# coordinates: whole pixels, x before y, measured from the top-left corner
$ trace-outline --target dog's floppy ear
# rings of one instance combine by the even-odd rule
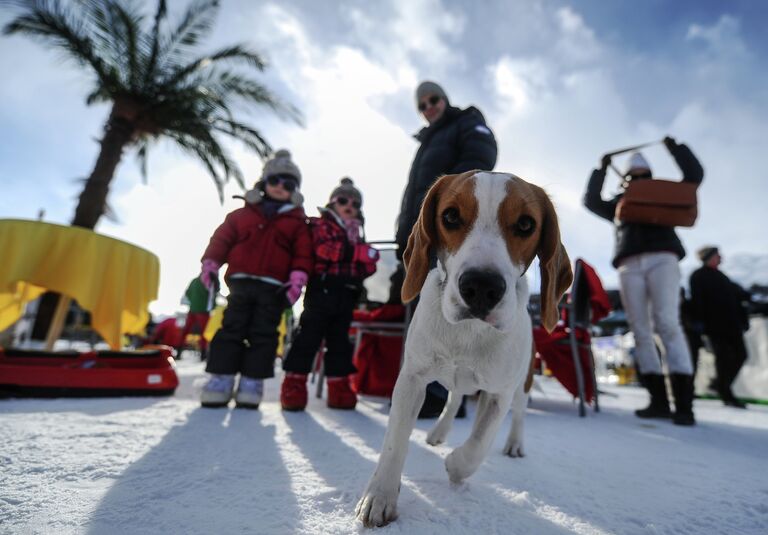
[[[429,260],[430,250],[435,244],[437,239],[436,220],[436,211],[439,191],[446,180],[454,175],[449,175],[439,179],[434,183],[425,196],[417,221],[410,234],[403,258],[406,274],[401,291],[401,298],[404,303],[410,302],[418,295],[429,271]]]
[[[573,275],[568,255],[561,241],[557,216],[553,204],[543,189],[532,185],[543,209],[544,219],[537,251],[540,265],[541,281],[541,312],[542,324],[549,333],[558,322],[558,303],[573,281]]]

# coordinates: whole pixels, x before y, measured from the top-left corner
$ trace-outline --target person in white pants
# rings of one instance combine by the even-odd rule
[[[607,201],[602,199],[601,192],[611,158],[608,154],[601,159],[601,167],[592,172],[583,203],[593,213],[614,223],[617,231],[613,262],[619,273],[621,296],[629,324],[635,338],[635,356],[642,383],[650,393],[649,407],[635,411],[636,416],[643,418],[673,418],[674,423],[680,425],[694,425],[692,361],[680,320],[679,307],[679,292],[681,277],[678,261],[685,256],[685,251],[673,227],[623,222],[615,219],[616,206],[623,193]],[[703,168],[687,146],[667,136],[664,143],[683,173],[683,181],[699,184],[703,178]],[[625,178],[625,186],[630,180],[652,179],[650,166],[640,152],[631,155]],[[654,331],[659,334],[664,350],[675,400],[675,414],[671,413],[660,356],[653,338]]]
[[[681,276],[677,256],[670,252],[656,252],[636,255],[623,259],[618,268],[622,301],[635,338],[635,357],[641,370],[646,374],[663,375],[661,361],[653,338],[654,326],[660,337],[664,348],[670,374],[692,375],[692,362],[689,350],[679,318],[679,291]]]

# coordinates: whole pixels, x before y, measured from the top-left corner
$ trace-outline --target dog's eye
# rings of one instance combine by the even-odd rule
[[[522,237],[526,237],[531,235],[535,231],[536,225],[535,220],[531,217],[526,215],[522,215],[516,222],[513,226],[513,231],[515,235]]]
[[[459,228],[463,223],[458,211],[456,208],[447,208],[442,214],[442,221],[445,228],[449,230],[455,230]]]

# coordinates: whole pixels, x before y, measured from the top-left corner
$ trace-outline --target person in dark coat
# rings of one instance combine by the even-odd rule
[[[709,338],[715,357],[717,376],[716,384],[719,395],[725,405],[740,408],[746,408],[745,404],[736,398],[730,388],[747,358],[747,354],[742,333],[750,328],[745,303],[750,301],[750,295],[740,286],[732,281],[718,268],[722,260],[717,247],[709,246],[700,249],[698,255],[703,265],[691,274],[689,281],[690,285],[692,312],[702,325],[704,333]]]
[[[475,169],[492,170],[497,160],[497,147],[494,134],[486,124],[483,114],[473,106],[463,109],[451,105],[443,88],[434,82],[424,81],[416,89],[416,103],[418,109],[428,124],[414,136],[420,144],[411,166],[408,181],[402,199],[397,224],[396,240],[400,259],[405,250],[410,232],[416,222],[424,197],[437,178],[445,174],[455,174]]]
[[[603,200],[601,194],[611,157],[607,155],[602,158],[601,167],[592,172],[584,198],[584,205],[595,214],[615,224],[615,244],[613,262],[619,273],[621,297],[635,341],[635,352],[641,382],[648,390],[651,397],[649,407],[635,411],[639,418],[673,418],[674,423],[680,425],[695,425],[692,408],[693,392],[693,367],[689,348],[681,326],[679,289],[681,276],[679,262],[685,255],[685,251],[673,227],[619,221],[615,217],[616,207],[623,193],[609,200]],[[666,136],[664,143],[683,173],[683,181],[698,184],[703,180],[703,168],[689,148]],[[626,185],[632,180],[646,180],[652,177],[650,166],[641,153],[631,154],[629,166],[624,176]],[[675,415],[671,413],[660,359],[653,336],[654,328],[663,343],[675,401]]]
[[[430,187],[442,175],[460,173],[474,169],[490,171],[495,165],[497,157],[497,144],[493,133],[487,125],[483,114],[476,108],[471,106],[465,109],[452,106],[443,88],[435,82],[424,81],[416,88],[416,106],[428,124],[414,136],[420,144],[412,163],[397,222],[396,240],[398,260],[402,259],[411,230],[415,225],[423,201]],[[447,390],[436,382],[428,385],[426,397],[419,418],[438,417],[447,399]],[[399,295],[399,288],[393,286],[391,296]],[[463,404],[458,416],[465,414]],[[401,262],[398,268],[399,273],[404,270]],[[398,275],[393,280],[403,280]]]
[[[685,290],[682,286],[680,289],[680,312],[681,324],[686,337],[691,355],[693,370],[693,377],[695,378],[698,367],[699,352],[703,346],[703,342],[702,338],[703,330],[701,323],[695,316],[691,299],[686,296]]]

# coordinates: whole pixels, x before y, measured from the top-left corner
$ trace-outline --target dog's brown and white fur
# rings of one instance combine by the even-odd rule
[[[525,273],[536,255],[540,258],[542,323],[550,331],[557,321],[557,303],[572,281],[571,263],[561,243],[557,218],[551,201],[543,190],[511,174],[473,171],[441,177],[429,190],[403,256],[407,272],[401,295],[406,303],[420,294],[420,300],[407,334],[404,365],[395,386],[388,426],[378,465],[356,509],[356,516],[367,526],[381,526],[395,519],[401,476],[410,437],[429,382],[437,380],[450,391],[448,401],[434,429],[428,435],[427,442],[434,445],[444,442],[463,395],[480,391],[474,424],[469,438],[446,457],[445,466],[451,482],[460,482],[475,472],[486,455],[506,412],[512,407],[514,421],[503,451],[510,456],[523,455],[523,418],[530,386],[529,374],[532,351],[532,327],[527,308],[529,293]],[[437,267],[429,270],[430,252],[437,254]]]

